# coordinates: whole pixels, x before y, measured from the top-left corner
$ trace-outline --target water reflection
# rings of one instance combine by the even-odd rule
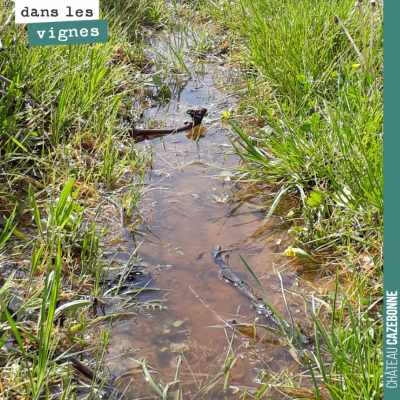
[[[232,364],[227,384],[242,393],[247,388],[248,392],[261,389],[260,378],[300,368],[289,353],[289,349],[267,331],[254,325],[232,329],[221,326],[254,323],[255,314],[246,298],[242,297],[229,285],[218,279],[218,268],[214,263],[210,253],[218,243],[225,248],[238,248],[231,257],[230,266],[255,287],[254,281],[239,258],[239,252],[247,261],[264,286],[274,307],[286,318],[287,313],[279,280],[273,268],[280,268],[286,290],[297,291],[305,282],[299,282],[293,263],[285,264],[287,260],[281,253],[292,241],[284,227],[282,217],[288,204],[266,221],[274,189],[235,180],[233,176],[217,168],[237,168],[242,165],[240,158],[226,154],[230,147],[227,128],[220,120],[221,112],[236,101],[217,88],[217,79],[221,80],[221,70],[209,68],[205,75],[194,75],[184,81],[167,82],[171,95],[168,102],[159,102],[157,107],[144,109],[143,125],[151,118],[163,121],[166,126],[178,126],[184,119],[187,108],[199,105],[210,110],[202,129],[191,133],[183,133],[141,144],[148,145],[159,142],[153,162],[144,181],[147,192],[140,205],[143,224],[135,229],[130,239],[123,242],[123,249],[116,258],[125,262],[140,241],[145,241],[140,250],[141,259],[152,273],[152,285],[162,289],[155,295],[150,292],[142,295],[149,299],[163,300],[167,310],[140,309],[136,319],[125,318],[114,323],[114,332],[109,345],[109,360],[131,399],[154,398],[154,391],[144,379],[140,365],[144,357],[156,382],[174,382],[179,354],[183,357],[179,370],[180,387],[186,399],[208,387],[203,397],[212,399],[225,398],[220,392],[224,379],[214,380],[231,359]],[[307,329],[306,311],[300,297],[288,296],[287,302]]]

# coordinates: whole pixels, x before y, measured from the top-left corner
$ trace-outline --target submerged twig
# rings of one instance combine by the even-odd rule
[[[213,251],[208,251],[200,253],[198,257],[194,260],[196,261],[201,260],[205,254],[209,253],[213,254],[215,252]],[[223,252],[238,250],[242,250],[238,247],[234,248],[230,248],[221,250]]]
[[[75,368],[85,376],[91,380],[93,380],[95,379],[95,375],[93,370],[90,368],[86,366],[77,359],[74,357],[70,357],[69,359]]]
[[[130,131],[135,139],[139,136],[147,137],[150,135],[167,135],[171,134],[190,130],[201,124],[204,117],[208,112],[208,110],[204,108],[200,108],[198,109],[191,109],[187,110],[187,114],[191,115],[193,121],[189,122],[185,122],[183,126],[178,128],[154,129],[136,129],[133,124]]]
[[[227,259],[222,256],[222,252],[219,245],[217,247],[217,251],[213,253],[214,262],[221,268],[220,276],[229,283],[233,284],[233,286],[249,299],[252,307],[256,310],[257,314],[264,316],[268,319],[268,328],[274,332],[279,332],[283,334],[290,343],[291,341],[287,334],[286,329],[290,332],[292,337],[300,344],[294,329],[290,330],[290,325],[279,316],[273,308],[269,301],[263,300],[255,290],[244,281],[240,277],[237,273],[232,270],[227,261]],[[308,344],[311,343],[311,338],[307,338],[304,334],[301,338],[304,344]],[[250,270],[257,283],[259,283],[252,271]],[[249,268],[242,257],[241,257],[247,268]],[[264,290],[265,297],[267,296]]]

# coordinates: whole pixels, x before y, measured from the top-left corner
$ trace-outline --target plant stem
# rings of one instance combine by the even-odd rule
[[[371,1],[371,20],[370,39],[370,44],[369,48],[370,52],[370,70],[372,76],[374,71],[373,60],[373,43],[374,23],[374,16],[375,2],[373,1]]]
[[[356,52],[362,64],[365,66],[365,62],[363,57],[360,51],[354,41],[350,34],[347,30],[342,22],[338,16],[335,16],[335,22],[339,23],[342,28],[347,36],[349,40]]]
[[[361,30],[363,46],[363,51],[364,65],[366,68],[367,62],[367,54],[366,43],[365,30],[363,14],[362,9],[362,0],[358,0],[358,5],[359,9],[361,26]]]

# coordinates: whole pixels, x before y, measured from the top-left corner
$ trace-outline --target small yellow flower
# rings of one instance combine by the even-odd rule
[[[294,213],[294,211],[290,211],[287,215],[288,219],[289,218],[293,217]]]
[[[292,246],[289,246],[284,252],[285,255],[289,257],[295,257],[295,253],[292,250]]]
[[[352,67],[356,69],[358,69],[360,66],[360,64],[352,64]]]

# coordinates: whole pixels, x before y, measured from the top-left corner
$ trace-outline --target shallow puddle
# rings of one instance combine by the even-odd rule
[[[149,285],[162,290],[139,295],[141,300],[162,299],[165,309],[140,309],[138,318],[122,319],[115,323],[106,358],[115,369],[112,374],[120,377],[127,396],[132,399],[155,398],[155,392],[144,378],[139,361],[145,358],[155,382],[169,383],[175,380],[178,354],[182,354],[183,360],[179,370],[180,387],[183,391],[183,399],[190,398],[211,383],[217,374],[223,370],[226,360],[233,355],[236,360],[229,374],[227,398],[239,398],[248,387],[249,393],[261,389],[260,370],[270,376],[289,370],[299,372],[301,368],[290,355],[289,348],[263,339],[270,338],[270,333],[261,328],[235,331],[229,328],[211,327],[237,323],[253,323],[256,315],[248,300],[231,285],[218,278],[219,267],[214,263],[211,253],[219,243],[225,249],[232,248],[229,264],[251,287],[258,288],[238,254],[244,258],[261,282],[275,308],[287,319],[287,314],[280,282],[274,268],[282,274],[286,297],[294,318],[307,330],[309,321],[302,298],[290,293],[308,289],[309,283],[297,274],[299,266],[281,253],[293,242],[285,229],[285,215],[295,204],[283,204],[277,216],[265,219],[274,194],[274,187],[258,187],[253,184],[236,181],[231,175],[229,168],[243,167],[239,157],[225,154],[231,149],[228,134],[228,126],[220,115],[237,101],[222,90],[222,80],[232,79],[224,68],[213,65],[205,67],[205,71],[185,78],[185,85],[170,81],[172,96],[168,102],[155,103],[144,111],[144,121],[151,119],[177,127],[187,120],[186,110],[191,107],[204,107],[208,109],[199,140],[192,139],[200,132],[186,132],[137,144],[143,146],[158,144],[152,166],[143,183],[147,191],[138,207],[146,223],[133,238],[127,238],[126,232],[121,231],[122,241],[117,259],[127,261],[137,245],[143,241],[139,251],[141,260],[152,269],[152,280]],[[221,392],[225,377],[201,398],[217,399],[225,397]],[[271,392],[271,398],[280,398],[278,392]]]

